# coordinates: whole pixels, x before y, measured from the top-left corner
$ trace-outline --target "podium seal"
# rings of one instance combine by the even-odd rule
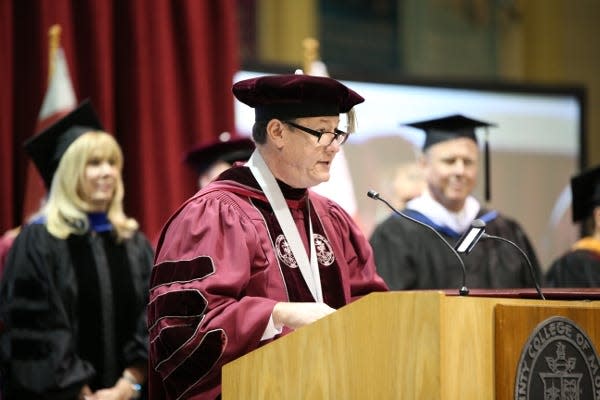
[[[593,344],[586,333],[571,320],[559,316],[549,318],[542,322],[535,328],[522,349],[515,382],[514,400],[582,400],[587,399],[600,400],[600,364],[598,356]]]

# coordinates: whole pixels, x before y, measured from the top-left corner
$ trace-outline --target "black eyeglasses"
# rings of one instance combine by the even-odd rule
[[[298,124],[290,121],[282,121],[286,124],[303,131],[309,134],[318,138],[317,143],[327,146],[331,145],[335,141],[339,146],[343,145],[346,141],[349,135],[349,133],[340,130],[336,128],[333,132],[322,131],[318,131]],[[325,136],[324,142],[321,142],[321,138]]]

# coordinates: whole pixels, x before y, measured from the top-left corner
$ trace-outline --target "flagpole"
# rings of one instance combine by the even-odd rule
[[[61,34],[62,30],[60,25],[54,24],[48,30],[48,78],[47,87],[37,119],[35,133],[40,132],[61,118],[76,107],[76,99],[61,43]],[[24,221],[38,211],[46,193],[46,189],[40,176],[36,171],[32,162],[28,160],[25,182],[25,190],[23,197],[22,217]]]
[[[56,53],[60,45],[61,26],[58,24],[53,24],[49,29],[48,34],[49,38],[48,69],[48,84],[50,84],[51,79],[54,73],[55,67]]]
[[[308,38],[303,39],[302,44],[304,51],[304,61],[303,66],[304,74],[311,75],[313,63],[319,59],[319,41],[310,37],[306,37]]]

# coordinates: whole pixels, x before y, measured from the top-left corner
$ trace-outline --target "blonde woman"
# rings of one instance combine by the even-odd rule
[[[26,147],[50,190],[44,207],[17,237],[8,256],[4,279],[0,288],[0,307],[4,328],[0,340],[4,368],[3,381],[6,398],[85,399],[127,399],[139,397],[146,377],[147,343],[145,307],[147,303],[148,280],[153,258],[152,246],[138,229],[138,223],[124,214],[122,205],[124,190],[121,175],[123,157],[120,147],[111,135],[102,131],[89,102],[84,102],[81,106],[48,129],[26,143]]]

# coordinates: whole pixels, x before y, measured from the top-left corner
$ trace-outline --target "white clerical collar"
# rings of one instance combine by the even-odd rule
[[[480,203],[472,196],[467,197],[463,209],[457,212],[450,211],[437,201],[426,191],[420,196],[413,199],[408,202],[406,208],[417,211],[429,218],[436,224],[441,226],[445,226],[456,232],[464,232],[470,226],[471,222],[475,219],[480,210]]]
[[[281,190],[274,177],[258,150],[255,150],[246,164],[257,181],[269,202],[297,263],[302,275],[314,298],[318,302],[323,302],[323,298],[317,259],[316,254],[313,236],[312,222],[310,218],[310,209],[308,210],[309,232],[310,261],[296,225],[293,220],[291,213]]]

